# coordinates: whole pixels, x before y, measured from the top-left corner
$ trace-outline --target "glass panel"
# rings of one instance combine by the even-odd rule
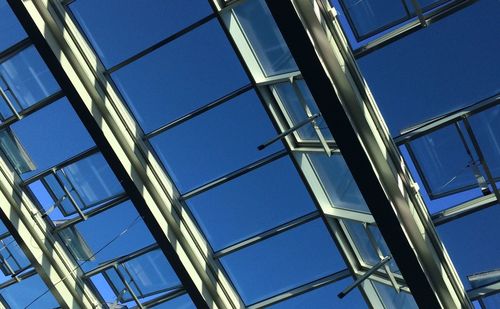
[[[217,99],[249,82],[233,50],[219,24],[214,20],[192,31],[150,54],[126,66],[113,74],[113,78],[143,129],[148,132],[156,128]]]
[[[33,160],[37,165],[37,171],[41,171],[67,159],[95,145],[80,120],[66,99],[62,99],[13,124],[11,127]],[[21,175],[25,178],[32,176],[35,172],[32,172]]]
[[[492,39],[500,37],[500,27],[498,27],[498,14],[491,13],[500,11],[500,2],[493,0],[475,2],[433,24],[433,26],[415,32],[358,59],[359,64],[389,128],[394,137],[399,135],[401,130],[435,117],[469,105],[498,93],[500,81],[498,70],[500,63],[498,52],[500,48],[500,40]],[[430,47],[422,50],[422,46]]]
[[[13,13],[5,0],[0,0],[0,29],[3,29],[0,33],[0,51],[2,51],[13,45],[21,40],[27,36]]]
[[[125,59],[189,25],[213,12],[207,1],[199,0],[184,1],[180,0],[170,1],[151,1],[146,5],[140,1],[126,0],[109,0],[105,1],[97,0],[79,0],[74,2],[69,6],[104,64],[109,67]]]
[[[375,32],[377,32],[388,26],[397,22],[401,22],[405,19],[409,18],[407,10],[402,0],[379,0],[375,1],[371,0],[340,0],[345,12],[352,27],[358,37],[363,37]]]
[[[471,125],[487,164],[494,178],[500,178],[500,104],[494,107],[484,111],[469,118]]]
[[[372,282],[376,289],[380,297],[386,308],[393,308],[418,309],[417,305],[411,294],[403,292],[397,293],[393,286],[388,285],[384,284],[374,281]]]
[[[256,0],[254,1],[247,1],[238,6],[234,10],[235,14],[262,67],[265,74],[269,76],[285,73],[298,70],[290,52],[267,6],[263,0]]]
[[[276,309],[290,309],[313,308],[325,308],[348,309],[354,309],[369,308],[358,289],[353,290],[343,298],[339,299],[336,295],[339,293],[353,282],[352,278],[348,278],[327,285],[323,287],[314,290],[289,299],[271,306],[267,308]]]
[[[34,47],[30,46],[2,63],[0,66],[0,84],[9,97],[13,105],[19,110],[24,109],[34,104],[60,89],[59,87]]]
[[[466,289],[471,289],[470,284],[466,276],[498,269],[500,268],[500,262],[498,258],[500,255],[500,245],[498,241],[498,223],[500,219],[500,207],[493,205],[493,206],[447,223],[442,225],[437,226],[438,233],[445,246],[462,281]]]
[[[75,225],[76,229],[85,241],[87,245],[93,253],[93,259],[85,263],[82,268],[87,271],[102,263],[110,260],[114,258],[120,257],[154,243],[154,240],[137,212],[131,203],[127,201]]]
[[[83,159],[60,170],[56,173],[68,189],[75,200],[80,201],[79,206],[82,210],[89,208],[104,202],[124,191],[121,186],[101,154],[97,154]],[[66,208],[62,203],[67,215],[75,212],[74,207]]]
[[[167,170],[173,178],[181,192],[185,192],[208,181],[233,171],[274,152],[283,147],[282,143],[278,142],[262,151],[257,151],[257,146],[277,135],[258,99],[254,91],[249,91],[187,122],[173,128],[151,139],[151,143],[159,155]]]
[[[189,296],[185,294],[176,298],[152,307],[150,308],[161,309],[194,309],[196,308]]]
[[[321,220],[315,220],[229,255],[222,257],[221,261],[245,303],[250,304],[336,272],[346,267],[337,250],[332,239]]]
[[[328,196],[333,207],[349,209],[368,213],[369,210],[344,160],[340,154],[333,154],[330,158],[323,153],[310,153],[306,155],[310,161]]]
[[[18,173],[24,173],[32,171],[36,169],[35,165],[16,136],[9,127],[5,129],[0,131],[0,147],[10,162]]]
[[[430,190],[429,195],[431,198],[437,196],[442,195],[472,186],[478,186],[475,176],[475,172],[479,169],[478,165],[477,158],[468,154],[455,125],[450,125],[411,142],[411,146],[417,162],[421,170],[421,175],[427,183]]]
[[[47,291],[49,289],[38,275],[34,275],[17,283],[9,286],[2,290],[2,295],[9,306],[13,309],[23,309],[29,306],[33,308],[59,308],[59,305],[51,293]]]
[[[496,295],[489,296],[485,298],[483,298],[483,303],[487,306],[485,307],[489,309],[500,308],[500,294],[494,294]]]
[[[199,195],[187,200],[188,205],[215,251],[254,235],[311,212],[316,209],[304,185],[290,159],[286,157],[267,165]]]
[[[133,284],[131,285],[134,292],[137,296],[144,297],[153,294],[159,293],[181,284],[163,253],[158,249],[145,254],[121,264],[119,268],[122,273],[127,273],[132,280]]]
[[[1,240],[0,247],[0,255],[3,261],[5,261],[9,266],[5,265],[2,261],[2,270],[6,276],[8,274],[13,275],[12,271],[15,273],[27,267],[31,264],[18,244],[11,235]]]
[[[278,94],[293,125],[308,118],[303,103],[300,102],[300,95],[304,98],[306,105],[309,107],[311,114],[318,114],[319,110],[304,80],[296,80],[295,82],[298,87],[299,95],[294,88],[291,83],[281,83],[274,86]],[[318,136],[315,132],[313,125],[309,124],[297,130],[298,133],[301,139],[312,140],[318,140]],[[317,124],[325,138],[329,140],[333,140],[332,135],[322,117],[316,119]]]

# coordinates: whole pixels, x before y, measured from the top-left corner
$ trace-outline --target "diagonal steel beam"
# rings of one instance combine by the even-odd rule
[[[328,29],[316,1],[306,0],[266,0],[270,10],[332,134],[361,192],[371,211],[384,238],[409,286],[418,305],[424,308],[468,308],[472,306],[437,236],[423,205],[411,189],[411,183],[406,172],[402,167],[402,161],[383,124],[359,75],[347,48],[334,39]]]

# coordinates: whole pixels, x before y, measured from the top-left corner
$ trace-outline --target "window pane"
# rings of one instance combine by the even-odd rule
[[[415,302],[412,295],[404,292],[397,293],[393,286],[388,285],[384,284],[374,281],[372,281],[380,297],[386,308],[396,308],[415,309],[419,309]]]
[[[333,154],[330,158],[323,153],[310,153],[307,156],[311,163],[327,194],[334,208],[335,207],[359,211],[368,213],[369,210],[343,158],[340,154]]]
[[[11,127],[37,167],[38,172],[53,166],[93,146],[94,144],[88,133],[73,109],[69,104],[66,99],[62,99],[13,124]],[[34,174],[34,172],[22,174],[26,178]]]
[[[311,212],[316,209],[298,174],[290,159],[287,157],[268,164],[258,169],[192,198],[187,201],[188,205],[215,251],[254,235]]]
[[[38,275],[34,275],[17,283],[7,287],[2,290],[2,295],[9,306],[13,309],[23,309],[29,305],[33,308],[58,308],[59,305],[51,293],[48,292],[42,296],[48,289],[46,285]]]
[[[247,1],[236,7],[234,12],[244,31],[260,63],[265,74],[269,76],[285,73],[298,70],[290,52],[267,6],[263,0],[256,0],[254,1]]]
[[[5,0],[0,0],[0,29],[3,29],[0,33],[0,51],[2,51],[13,45],[21,40],[27,36],[13,13]]]
[[[248,83],[248,80],[233,50],[219,24],[214,20],[192,31],[150,54],[123,68],[113,74],[113,78],[143,129],[148,132],[227,94]]]
[[[171,129],[155,137],[150,140],[165,166],[181,192],[185,192],[208,181],[233,171],[274,152],[282,148],[282,144],[278,142],[262,151],[257,151],[257,146],[277,135],[255,92],[249,91],[189,121]]]
[[[30,46],[2,63],[0,66],[0,85],[18,111],[26,108],[34,104],[60,89],[46,66],[38,54],[34,46]],[[1,103],[6,105],[6,102]]]
[[[150,308],[159,309],[194,309],[196,308],[189,296],[185,294],[168,301],[152,307]]]
[[[18,244],[11,235],[1,240],[0,247],[0,256],[5,260],[8,265],[3,265],[2,270],[6,275],[10,273],[12,276],[12,271],[15,273],[27,267],[31,264]],[[10,267],[10,269],[7,268]]]
[[[442,19],[431,27],[419,30],[369,54],[358,59],[359,64],[389,128],[394,137],[399,135],[401,130],[435,117],[472,104],[498,93],[500,60],[497,53],[500,48],[500,40],[492,38],[500,38],[500,27],[498,27],[498,14],[491,14],[500,10],[500,3],[495,0],[476,1],[476,2]]]
[[[471,117],[470,118],[470,122],[473,128],[474,133],[477,139],[482,152],[494,178],[500,178],[500,105],[497,106],[484,111]]]
[[[73,2],[70,7],[104,64],[109,67],[125,59],[189,25],[213,12],[207,1],[199,0],[184,1],[180,0],[168,1],[149,1],[146,6],[142,1],[126,0],[79,0]]]
[[[68,189],[70,189],[70,193],[75,196],[76,200],[80,202],[79,206],[82,210],[96,205],[106,201],[124,191],[121,186],[101,154],[97,154],[86,158],[68,166],[57,172],[58,175]]]
[[[429,197],[437,196],[472,186],[477,186],[475,175],[478,163],[475,156],[471,157],[467,152],[455,125],[451,125],[414,140],[410,144],[415,156],[417,162],[421,169],[421,175],[428,184],[430,190]]]
[[[303,225],[221,258],[221,261],[244,301],[248,305],[328,275],[344,269],[345,265],[329,233],[320,219]]]
[[[276,85],[275,87],[287,113],[291,121],[294,125],[308,118],[304,106],[302,105],[300,95],[304,100],[310,110],[311,114],[318,114],[319,110],[304,80],[294,81],[299,89],[295,90],[291,83],[281,83]],[[298,129],[297,132],[302,139],[311,140],[318,140],[318,136],[315,132],[313,125],[310,124]],[[325,139],[333,140],[332,135],[322,117],[316,119],[317,124],[320,129]],[[298,90],[299,94],[296,91]]]
[[[130,202],[127,201],[104,212],[92,217],[85,221],[75,224],[76,229],[91,250],[95,255],[93,259],[81,267],[85,270],[89,270],[98,265],[111,259],[119,257],[135,251],[155,242],[150,233],[137,212]]]
[[[493,206],[447,223],[442,225],[437,226],[438,233],[446,248],[461,279],[466,289],[471,287],[466,276],[483,272],[491,271],[500,268],[500,245],[498,241],[498,223],[500,219],[500,207],[493,205]]]
[[[396,22],[400,21],[409,17],[402,0],[378,0],[374,1],[366,0],[340,0],[347,15],[352,28],[360,38],[373,32],[377,32],[383,28]]]
[[[127,273],[133,281],[132,289],[136,295],[144,297],[153,294],[159,293],[175,286],[180,285],[180,282],[161,250],[157,249],[133,259],[123,263],[119,269],[125,273]]]
[[[314,308],[320,308],[351,309],[355,309],[368,308],[367,304],[358,289],[353,290],[343,298],[341,299],[336,296],[344,289],[352,283],[354,279],[348,278],[327,285],[309,292],[300,295],[271,306],[268,308],[275,309],[291,309]]]

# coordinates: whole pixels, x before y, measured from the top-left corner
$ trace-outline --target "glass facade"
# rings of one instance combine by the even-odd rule
[[[101,307],[106,308],[413,308],[426,301],[411,294],[416,280],[405,280],[409,262],[396,259],[390,251],[398,250],[372,211],[377,208],[337,141],[348,133],[334,131],[328,124],[329,113],[319,99],[315,77],[308,76],[268,2],[274,0],[213,0],[140,2],[136,1],[52,0],[33,8],[17,0],[0,0],[0,201],[0,282],[0,303],[7,308]],[[456,287],[463,283],[469,299],[482,308],[494,308],[500,288],[495,274],[499,252],[495,239],[500,173],[498,73],[495,10],[500,9],[498,1],[377,1],[318,0],[307,2],[315,9],[322,28],[308,29],[324,33],[333,49],[330,57],[337,59],[362,105],[372,100],[369,85],[378,107],[365,111],[367,120],[380,110],[383,120],[368,129],[390,135],[400,152],[389,150],[385,159],[400,158],[400,168],[420,185],[414,217],[400,219],[402,225],[428,217],[432,236],[437,233],[444,245],[436,259],[442,261],[449,255],[456,270]],[[374,171],[381,179],[394,171],[378,170]],[[453,48],[459,34],[464,49]],[[462,29],[472,19],[478,28]],[[338,96],[344,98],[345,87],[337,87]],[[399,202],[387,193],[388,204]]]

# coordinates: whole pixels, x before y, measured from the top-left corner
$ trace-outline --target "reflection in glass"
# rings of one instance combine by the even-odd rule
[[[500,177],[500,104],[494,107],[486,110],[469,118],[474,134],[477,139],[485,160],[493,176],[497,181]]]
[[[54,79],[45,64],[41,59],[34,46],[30,46],[7,60],[0,64],[0,86],[18,112],[34,104],[59,90],[59,86]],[[12,114],[3,115],[5,119]],[[2,104],[7,104],[4,97]],[[5,107],[2,107],[5,114]]]
[[[286,112],[291,121],[292,126],[310,117],[306,114],[306,110],[301,101],[302,97],[310,111],[311,115],[318,114],[319,110],[304,80],[295,80],[296,88],[290,83],[281,83],[274,86],[279,96],[280,100],[283,104]],[[298,133],[301,139],[310,140],[318,140],[318,136],[315,131],[313,125],[307,125],[297,130]],[[316,121],[324,137],[328,140],[333,140],[332,135],[322,117],[319,117]]]
[[[253,1],[247,1],[238,6],[233,10],[236,16],[261,65],[264,72],[267,76],[271,76],[298,70],[294,60],[267,6],[263,0],[257,0]]]
[[[343,208],[350,210],[354,210],[368,213],[369,210],[342,156],[338,153],[334,153],[330,158],[323,153],[310,153],[306,155],[310,161],[328,196],[333,207]]]
[[[246,305],[251,304],[339,271],[346,267],[329,233],[321,220],[316,220],[305,224],[221,258],[222,263],[240,294]]]
[[[17,172],[23,174],[35,170],[36,166],[14,133],[9,127],[5,129],[0,131],[0,147],[3,152],[6,156]]]

